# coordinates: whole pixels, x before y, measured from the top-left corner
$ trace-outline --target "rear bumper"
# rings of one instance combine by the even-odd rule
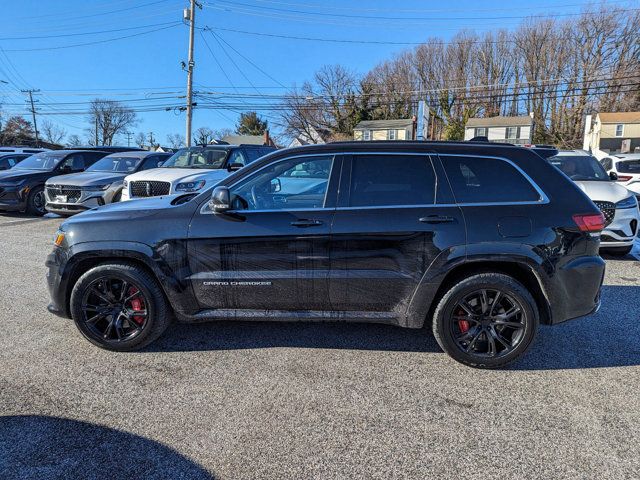
[[[604,279],[605,267],[605,261],[599,256],[585,256],[572,259],[558,269],[554,280],[550,286],[552,296],[549,300],[551,312],[551,323],[555,324],[589,315],[596,312],[599,308],[601,299],[601,290]]]

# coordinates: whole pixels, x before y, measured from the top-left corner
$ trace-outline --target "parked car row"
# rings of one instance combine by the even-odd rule
[[[139,349],[159,338],[173,317],[186,322],[220,319],[243,319],[368,321],[418,329],[428,324],[442,349],[461,363],[477,367],[500,367],[516,359],[530,347],[539,323],[555,324],[592,313],[598,308],[605,263],[598,253],[605,218],[600,210],[565,173],[531,149],[511,145],[464,142],[348,142],[275,151],[235,171],[230,149],[199,147],[178,152],[160,169],[165,178],[147,177],[154,170],[144,170],[126,179],[129,196],[137,197],[137,182],[146,182],[152,196],[159,181],[167,195],[115,203],[77,215],[62,224],[47,262],[52,313],[73,319],[83,336],[98,347],[119,351]],[[182,170],[186,166],[205,169],[204,177],[194,177],[193,168]]]
[[[65,216],[69,216],[89,209],[124,200],[180,193],[193,193],[216,182],[260,157],[275,150],[275,147],[251,145],[221,145],[217,144],[183,149],[174,154],[151,152],[125,147],[96,147],[68,150],[0,154],[0,211],[25,211],[31,214],[44,215],[47,211]]]

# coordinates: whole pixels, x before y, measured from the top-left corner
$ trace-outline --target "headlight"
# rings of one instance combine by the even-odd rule
[[[111,183],[108,183],[108,184],[93,186],[84,187],[83,190],[88,191],[104,191],[108,189],[111,185]]]
[[[189,182],[178,183],[175,190],[178,192],[194,192],[200,190],[206,183],[207,182],[204,180]]]
[[[638,207],[638,202],[635,196],[630,196],[616,203],[615,205],[617,209],[635,208]]]

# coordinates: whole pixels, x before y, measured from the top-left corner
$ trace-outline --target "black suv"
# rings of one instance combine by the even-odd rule
[[[430,324],[440,346],[456,360],[477,367],[499,367],[513,360],[529,348],[539,323],[554,324],[589,314],[598,309],[605,264],[597,254],[604,221],[600,211],[569,179],[533,151],[517,146],[492,144],[407,142],[356,142],[303,147],[275,152],[230,175],[212,190],[175,197],[163,197],[111,205],[78,215],[62,225],[47,263],[52,312],[71,318],[88,341],[107,349],[122,351],[140,348],[159,337],[173,316],[188,323],[212,319],[252,319],[380,322],[416,329]]]

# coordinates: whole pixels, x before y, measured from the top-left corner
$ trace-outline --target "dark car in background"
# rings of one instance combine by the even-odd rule
[[[133,173],[158,167],[172,155],[168,153],[164,153],[145,151],[130,151],[128,152],[113,153],[102,158],[88,168],[84,172],[52,177],[45,183],[46,209],[50,212],[66,216],[110,203],[120,201],[124,178]]]
[[[33,154],[27,153],[8,153],[4,154],[0,153],[0,171],[7,170],[14,167],[16,165],[21,161]]]
[[[36,215],[42,215],[46,214],[44,187],[46,180],[54,176],[83,171],[102,157],[106,156],[109,152],[74,150],[59,150],[38,153],[26,158],[9,170],[0,172],[0,211],[24,211]]]
[[[214,319],[344,321],[385,323],[410,328],[431,327],[440,346],[457,361],[475,367],[500,367],[514,360],[530,347],[539,323],[554,324],[592,313],[599,307],[605,263],[597,253],[605,218],[585,194],[564,174],[529,149],[503,144],[408,142],[346,142],[282,150],[258,160],[201,192],[112,204],[65,221],[57,232],[54,249],[47,259],[50,311],[73,319],[81,333],[96,346],[117,351],[140,349],[160,336],[173,316],[188,323]]]

